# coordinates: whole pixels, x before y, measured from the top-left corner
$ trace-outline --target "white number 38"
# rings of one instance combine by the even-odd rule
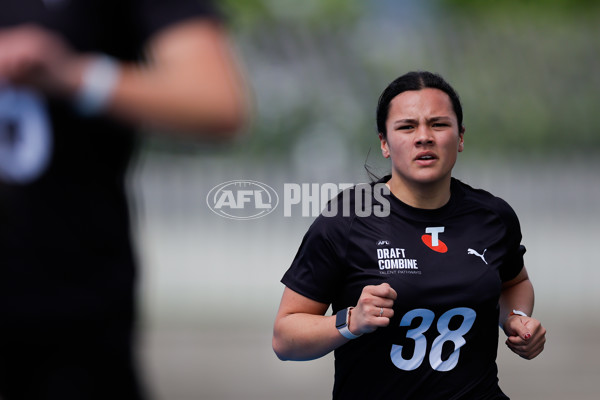
[[[448,371],[453,369],[457,365],[461,347],[466,343],[464,336],[472,327],[476,317],[476,312],[469,308],[460,307],[452,309],[442,314],[437,323],[437,330],[439,334],[432,343],[429,355],[429,363],[434,370],[441,371]],[[402,356],[403,345],[393,345],[390,354],[392,361],[397,368],[408,371],[414,370],[420,366],[425,358],[427,347],[427,340],[423,334],[429,329],[435,318],[434,312],[427,309],[415,309],[406,313],[400,322],[400,326],[410,326],[413,320],[418,317],[422,318],[422,322],[416,327],[407,331],[406,337],[414,341],[414,350],[412,356],[407,359]],[[454,350],[446,360],[442,360],[442,349],[445,342],[454,342]],[[454,330],[450,330],[449,323],[454,316],[462,316],[463,320],[460,326]]]

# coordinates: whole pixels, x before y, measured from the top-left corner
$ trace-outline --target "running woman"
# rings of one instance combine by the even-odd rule
[[[312,360],[335,350],[334,399],[508,399],[498,386],[496,359],[500,324],[507,336],[506,344],[514,352],[527,360],[536,357],[544,348],[545,330],[537,319],[532,318],[534,292],[522,259],[525,252],[517,216],[507,203],[485,191],[473,188],[452,177],[452,169],[465,144],[462,107],[455,90],[438,75],[427,72],[411,72],[396,79],[382,92],[377,109],[377,124],[383,157],[391,159],[391,174],[368,186],[358,186],[332,200],[327,213],[317,218],[306,234],[291,266],[283,277],[284,291],[274,325],[273,349],[281,360]],[[334,315],[324,316],[331,304]]]

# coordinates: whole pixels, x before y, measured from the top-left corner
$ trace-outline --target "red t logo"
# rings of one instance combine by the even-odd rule
[[[444,227],[426,227],[426,234],[422,235],[422,239],[423,243],[433,250],[440,253],[445,253],[448,249],[445,243],[439,240],[438,234],[444,232]]]

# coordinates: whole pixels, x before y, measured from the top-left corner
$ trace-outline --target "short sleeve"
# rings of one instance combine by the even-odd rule
[[[204,0],[135,0],[139,32],[142,37],[142,41],[146,41],[149,37],[172,24],[189,19],[199,18],[221,19],[221,16],[212,1]]]
[[[498,206],[499,214],[506,228],[505,235],[503,242],[505,243],[506,253],[499,271],[501,279],[504,283],[516,277],[520,272],[524,265],[524,255],[526,251],[525,246],[521,243],[522,235],[519,221],[517,216],[513,209],[503,200],[498,198]]]
[[[319,216],[308,230],[303,239],[296,255],[290,267],[281,280],[284,285],[298,293],[311,299],[326,304],[330,304],[337,290],[337,286],[343,271],[344,264],[343,259],[348,236],[349,217],[329,217]]]

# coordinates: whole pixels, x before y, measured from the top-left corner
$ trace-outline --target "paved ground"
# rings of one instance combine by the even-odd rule
[[[287,399],[329,399],[333,377],[332,356],[309,362],[280,362],[274,355],[270,346],[270,326],[265,324],[262,328],[246,330],[223,326],[219,329],[208,330],[197,328],[154,328],[148,331],[146,337],[146,370],[157,398],[173,400],[184,400]],[[597,342],[600,337],[600,326],[592,326],[580,321],[547,321],[548,333],[548,343],[545,352],[533,361],[522,360],[508,351],[501,342],[499,350],[500,383],[504,391],[514,399],[541,400],[595,400],[599,398],[597,384],[600,377],[600,347]]]

